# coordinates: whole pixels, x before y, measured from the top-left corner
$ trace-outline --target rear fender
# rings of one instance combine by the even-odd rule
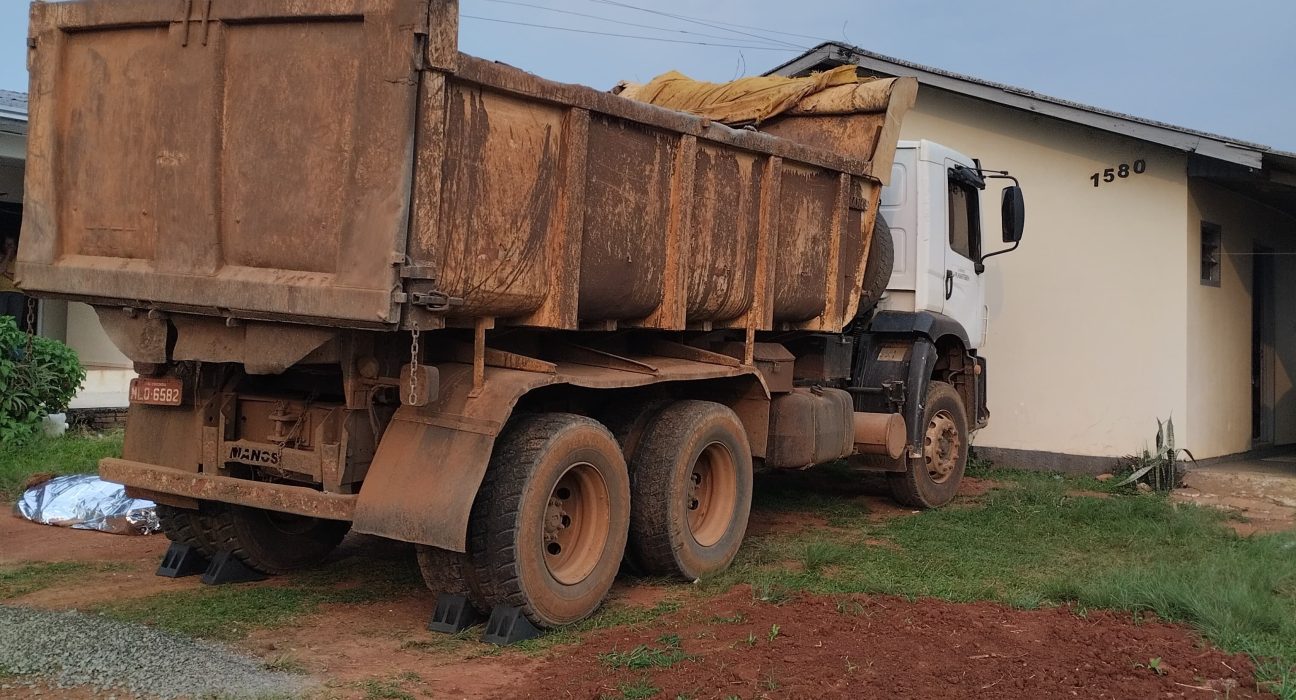
[[[488,367],[481,393],[472,397],[472,367],[463,363],[438,364],[441,382],[438,400],[424,407],[402,406],[387,426],[357,499],[352,528],[359,532],[461,552],[466,550],[467,525],[472,506],[489,463],[494,441],[522,396],[541,387],[563,384],[592,389],[621,389],[661,383],[751,377],[753,388],[740,400],[754,404],[751,394],[759,393],[767,405],[769,392],[754,368],[727,366],[673,358],[643,358],[655,370],[650,374],[559,362],[552,373]]]

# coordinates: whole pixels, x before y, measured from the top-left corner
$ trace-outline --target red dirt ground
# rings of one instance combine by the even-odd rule
[[[591,636],[575,647],[557,650],[514,691],[524,698],[576,698],[619,697],[621,685],[645,681],[661,690],[657,697],[817,698],[1026,698],[1061,697],[1110,698],[1210,698],[1217,694],[1235,698],[1265,697],[1256,688],[1246,658],[1208,649],[1185,628],[1154,621],[1134,622],[1129,616],[1092,612],[1083,618],[1068,609],[1015,610],[992,604],[955,604],[932,600],[906,601],[888,597],[801,597],[777,606],[755,601],[745,586],[636,630],[612,629]],[[613,650],[627,652],[641,644],[662,648],[661,635],[679,635],[683,651],[694,657],[667,668],[613,669],[598,656]],[[1159,657],[1161,673],[1146,667],[1152,657]]]
[[[448,638],[423,629],[434,605],[431,596],[418,585],[388,601],[360,605],[328,605],[286,627],[256,630],[237,645],[271,662],[289,660],[323,683],[318,698],[372,698],[367,681],[376,680],[416,697],[485,698],[576,698],[621,697],[620,685],[642,680],[662,690],[656,697],[739,698],[970,697],[1258,697],[1247,660],[1207,649],[1191,630],[1154,621],[1134,622],[1127,614],[1091,613],[1084,619],[1065,609],[1021,611],[990,604],[961,605],[929,600],[910,602],[886,597],[801,597],[779,605],[756,602],[746,587],[709,599],[692,596],[685,586],[629,579],[619,582],[610,598],[616,604],[648,608],[667,598],[684,601],[684,608],[653,622],[590,633],[579,644],[555,647],[538,656]],[[128,537],[42,526],[0,515],[0,566],[29,561],[81,561],[113,564],[113,570],[94,572],[5,603],[52,608],[87,607],[106,600],[201,587],[195,578],[172,580],[152,575],[167,542],[162,536]],[[658,637],[678,634],[683,651],[694,657],[665,669],[613,670],[598,655],[643,644],[661,648]],[[361,557],[377,568],[410,554],[407,545],[353,535],[329,560]],[[777,510],[756,510],[748,532],[760,534],[829,526],[823,517]],[[901,517],[911,513],[888,500],[883,482],[840,495],[866,508],[870,519]],[[969,503],[995,486],[990,481],[967,479],[960,500]],[[1163,676],[1145,667],[1153,657],[1161,657]]]

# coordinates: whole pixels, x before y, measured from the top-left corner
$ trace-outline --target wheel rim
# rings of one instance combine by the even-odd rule
[[[955,473],[961,448],[961,442],[956,423],[948,411],[940,410],[929,421],[925,435],[924,456],[930,479],[935,483],[944,483]]]
[[[592,464],[581,462],[572,465],[558,480],[550,494],[546,510],[543,542],[544,562],[554,579],[565,585],[573,585],[582,581],[591,574],[599,562],[609,536],[610,510],[608,490],[601,474]]]
[[[735,461],[728,448],[720,442],[712,442],[702,450],[691,469],[685,495],[685,502],[688,524],[693,538],[700,546],[711,546],[719,542],[728,530],[736,506],[737,494],[737,481]]]

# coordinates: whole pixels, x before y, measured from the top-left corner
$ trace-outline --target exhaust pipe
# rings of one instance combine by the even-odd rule
[[[899,414],[891,414],[856,412],[853,417],[854,443],[856,451],[861,454],[884,455],[894,459],[898,458],[903,454],[906,441],[906,426],[904,418]]]

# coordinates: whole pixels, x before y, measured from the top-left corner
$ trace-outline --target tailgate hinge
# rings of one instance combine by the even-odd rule
[[[463,298],[453,297],[440,291],[429,291],[427,292],[394,292],[393,301],[399,304],[407,303],[413,306],[420,307],[428,311],[435,312],[446,311],[454,307],[462,306]]]

